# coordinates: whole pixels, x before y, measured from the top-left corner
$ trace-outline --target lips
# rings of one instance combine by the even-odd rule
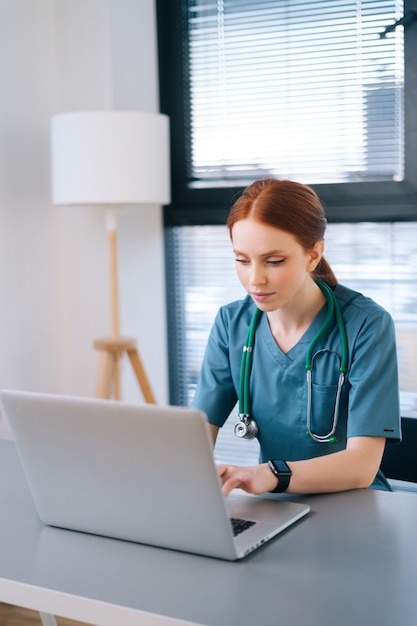
[[[263,302],[273,295],[273,293],[262,293],[264,292],[258,293],[251,293],[252,298],[257,302]]]

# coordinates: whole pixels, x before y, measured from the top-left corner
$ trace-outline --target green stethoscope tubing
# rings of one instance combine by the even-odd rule
[[[332,289],[324,282],[316,279],[317,284],[325,296],[328,306],[326,317],[322,325],[312,340],[307,350],[305,365],[307,380],[307,433],[313,440],[323,443],[332,443],[336,441],[334,436],[337,426],[341,392],[348,366],[348,345],[346,331],[339,305]],[[337,387],[335,404],[331,429],[326,435],[320,435],[313,432],[311,426],[312,396],[312,376],[314,356],[313,351],[317,343],[329,328],[333,317],[336,317],[341,343],[341,355],[339,371],[339,378]],[[250,379],[252,364],[253,349],[255,341],[256,328],[263,313],[260,309],[256,308],[249,327],[243,350],[240,372],[239,391],[239,418],[246,422],[250,415]]]

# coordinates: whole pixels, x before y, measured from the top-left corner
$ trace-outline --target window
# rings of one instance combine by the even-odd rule
[[[188,161],[188,185],[206,188],[210,186],[246,185],[261,175],[320,183],[383,180],[403,180],[403,34],[400,28],[390,36],[379,37],[385,25],[402,15],[402,2],[391,0],[383,2],[337,2],[326,0],[318,2],[265,0],[258,2],[194,0],[188,3],[189,115],[190,138]]]
[[[417,339],[416,274],[410,260],[417,255],[417,129],[415,122],[417,90],[417,0],[286,0],[157,0],[160,50],[160,77],[161,109],[171,117],[172,203],[165,211],[171,386],[171,403],[190,404],[208,332],[218,307],[243,294],[235,274],[224,220],[235,197],[247,183],[265,176],[287,177],[312,185],[324,203],[329,221],[327,255],[340,281],[371,296],[391,312],[397,326],[402,392],[406,410],[416,410],[415,365],[410,361]],[[238,442],[238,455],[256,453],[250,444]]]
[[[235,193],[255,179],[268,175],[292,178],[313,186],[325,204],[330,221],[393,220],[414,220],[416,211],[417,172],[415,111],[416,107],[417,33],[417,0],[290,0],[283,2],[267,0],[158,0],[161,92],[161,109],[171,117],[173,203],[166,210],[166,224],[222,224]]]

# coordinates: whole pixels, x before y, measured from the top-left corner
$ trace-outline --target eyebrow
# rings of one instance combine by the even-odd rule
[[[281,250],[272,250],[267,252],[260,255],[261,257],[276,256],[285,256],[286,252]],[[244,252],[234,249],[233,250],[234,254],[242,254],[242,255],[246,256],[248,255]]]

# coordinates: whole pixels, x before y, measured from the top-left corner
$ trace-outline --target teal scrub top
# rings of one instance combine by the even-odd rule
[[[305,334],[293,348],[284,354],[277,345],[271,333],[266,315],[262,315],[256,331],[250,382],[251,417],[255,419],[259,429],[260,463],[269,459],[302,460],[332,453],[346,448],[347,438],[358,436],[384,437],[392,441],[401,440],[397,358],[394,326],[390,314],[371,299],[338,283],[334,290],[346,329],[349,355],[348,368],[341,396],[335,443],[318,443],[306,434],[307,408],[307,388],[305,362],[307,349],[326,317],[327,303],[321,310]],[[245,299],[228,304],[219,310],[210,334],[193,403],[207,415],[208,422],[221,428],[237,402],[242,349],[255,308],[252,298],[247,295]],[[315,434],[326,434],[331,430],[339,373],[341,345],[337,323],[334,318],[327,331],[314,347],[313,387],[311,429]],[[381,488],[388,486],[380,472],[373,486]]]

